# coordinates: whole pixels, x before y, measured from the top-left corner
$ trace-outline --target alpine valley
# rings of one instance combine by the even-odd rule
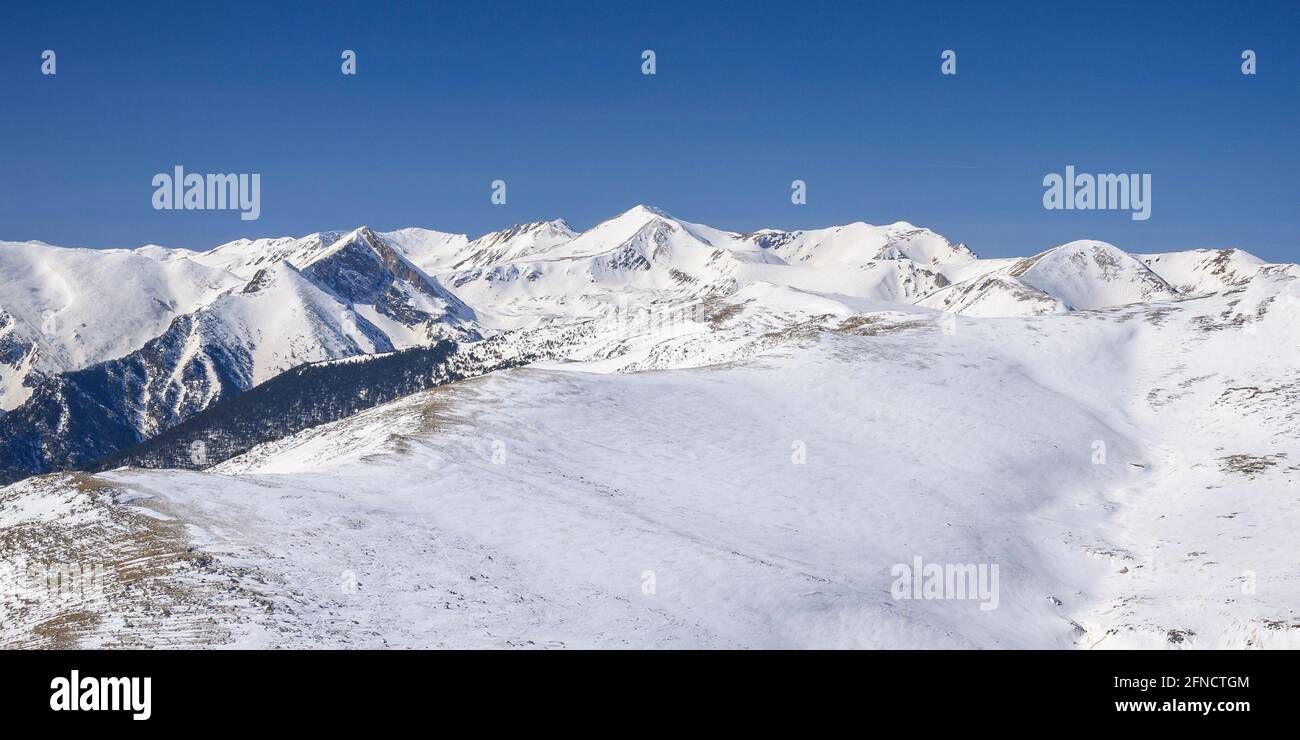
[[[0,647],[665,647],[1300,648],[1300,573],[1293,534],[1300,529],[1300,265],[1268,264],[1237,248],[1142,254],[1097,241],[1073,241],[1021,259],[980,259],[969,247],[907,223],[744,233],[721,231],[641,205],[581,233],[559,220],[520,225],[476,238],[416,228],[233,241],[202,252],[158,247],[94,250],[0,241]],[[914,564],[953,575],[916,590],[896,576]],[[969,591],[953,581],[974,572],[996,576]]]

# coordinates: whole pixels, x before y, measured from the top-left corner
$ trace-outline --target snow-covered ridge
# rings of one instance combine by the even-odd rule
[[[20,559],[108,563],[120,572],[105,601],[71,619],[56,603],[0,612],[0,646],[72,645],[899,647],[1300,647],[1296,578],[1276,565],[1299,523],[1289,497],[1300,471],[1300,267],[1265,264],[1235,249],[1135,256],[1102,241],[1075,241],[1020,259],[981,260],[966,246],[909,223],[733,233],[639,206],[580,233],[558,220],[519,225],[475,239],[418,228],[378,233],[366,227],[283,239],[238,240],[204,253],[148,248],[99,252],[0,243],[0,265],[21,281],[0,283],[0,374],[12,409],[0,417],[0,473],[20,482],[0,489],[0,581]],[[892,565],[924,561],[1001,566],[1002,587],[993,610],[971,601],[891,599]],[[161,464],[218,468],[66,473],[125,451],[147,438],[167,447]],[[407,359],[446,351],[463,382]],[[250,436],[250,408],[279,422]],[[338,586],[341,568],[365,587],[360,597]],[[1258,574],[1258,592],[1242,590],[1243,573]],[[659,579],[652,599],[642,589],[646,571]],[[191,441],[215,442],[195,461]]]
[[[1244,287],[1199,298],[1004,321],[959,320],[955,331],[942,331],[933,312],[911,310],[877,323],[887,304],[814,297],[791,287],[755,282],[728,298],[734,309],[702,314],[717,334],[832,315],[822,330],[776,337],[771,352],[719,365],[650,373],[571,372],[572,366],[515,369],[413,395],[259,446],[204,472],[135,469],[33,478],[0,490],[0,566],[45,556],[63,562],[104,562],[113,572],[104,600],[82,607],[75,622],[56,600],[14,609],[0,600],[1,646],[469,647],[914,648],[1300,648],[1299,581],[1277,554],[1289,552],[1300,513],[1290,502],[1300,472],[1299,281],[1267,274]],[[994,609],[974,597],[895,599],[896,565],[927,562],[999,567]]]
[[[784,286],[812,294],[908,304],[977,316],[1031,316],[1156,301],[1239,288],[1261,273],[1300,276],[1295,265],[1270,266],[1237,248],[1134,256],[1104,242],[1075,241],[1024,259],[981,260],[965,245],[904,221],[878,227],[860,222],[822,229],[733,232],[681,220],[655,207],[637,206],[581,232],[559,219],[517,225],[475,238],[427,229],[323,231],[296,237],[241,239],[201,252],[155,246],[107,250],[68,249],[37,242],[0,244],[0,409],[11,410],[24,401],[43,378],[126,355],[163,333],[177,317],[212,306],[226,293],[239,294],[267,268],[283,263],[303,273],[341,304],[326,334],[345,334],[349,315],[369,324],[394,348],[419,345],[440,337],[462,337],[600,317],[619,301],[637,304],[687,303],[728,296],[754,283]]]

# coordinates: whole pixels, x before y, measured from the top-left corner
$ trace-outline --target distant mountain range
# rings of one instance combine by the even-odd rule
[[[548,345],[535,358],[589,359],[594,353],[633,370],[703,361],[654,337],[647,344],[627,322],[640,314],[676,332],[687,309],[726,318],[742,308],[759,315],[752,326],[732,327],[737,340],[758,341],[767,332],[818,316],[852,313],[870,305],[900,304],[981,317],[1031,316],[1163,301],[1240,287],[1262,274],[1300,276],[1296,265],[1268,265],[1239,250],[1211,250],[1134,256],[1101,241],[1072,242],[1023,259],[981,260],[966,246],[903,222],[881,227],[858,223],[818,230],[733,233],[679,220],[653,207],[637,206],[582,233],[560,220],[518,225],[474,239],[430,230],[320,232],[297,238],[238,240],[202,253],[151,246],[133,250],[66,249],[39,243],[0,243],[0,269],[8,278],[0,288],[0,461],[0,481],[80,466],[150,439],[220,402],[301,365],[429,346],[443,339],[466,344],[504,333],[532,334],[531,343]]]
[[[1238,248],[1133,255],[1103,241],[1073,241],[1024,258],[980,259],[966,246],[907,223],[730,233],[639,206],[580,233],[561,220],[522,224],[475,239],[423,229],[345,231],[231,242],[208,251],[67,249],[34,242],[0,246],[0,646],[489,647],[1300,647],[1300,580],[1284,566],[1300,517],[1300,266],[1264,263]],[[948,567],[1000,568],[1000,590],[980,604],[963,597],[899,598],[893,573],[918,559]],[[53,563],[100,563],[110,575],[98,601],[70,603],[18,588]]]

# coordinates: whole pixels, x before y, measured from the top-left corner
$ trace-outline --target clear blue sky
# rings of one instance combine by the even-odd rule
[[[818,2],[323,2],[129,3],[4,2],[0,17],[0,238],[99,247],[153,243],[202,249],[239,236],[295,235],[328,228],[423,226],[475,235],[521,221],[562,216],[581,229],[638,203],[655,204],[682,218],[736,230],[907,220],[932,228],[989,256],[1026,254],[1075,238],[1102,238],[1131,251],[1238,245],[1271,260],[1300,261],[1300,1],[1136,3]],[[1152,217],[1139,223],[1123,212],[1049,212],[1042,208],[1042,177],[1070,164],[1088,172],[1149,172],[1154,176]],[[233,212],[154,211],[150,178],[178,163],[190,171],[262,173],[262,219],[245,223]],[[58,53],[58,75],[40,75],[40,53],[48,47]],[[358,75],[340,74],[340,51],[358,51]],[[657,51],[658,75],[640,75],[641,50]],[[508,181],[508,205],[491,205],[489,183]],[[940,76],[940,52],[958,53],[958,75]],[[790,204],[790,181],[808,182],[808,205]],[[1240,53],[1257,51],[1259,74],[1242,76]]]

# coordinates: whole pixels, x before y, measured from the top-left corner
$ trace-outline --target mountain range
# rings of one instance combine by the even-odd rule
[[[67,607],[38,600],[0,606],[16,628],[6,645],[562,646],[1300,646],[1300,575],[1275,566],[1300,518],[1295,482],[1300,469],[1300,266],[1266,263],[1237,248],[1142,254],[1095,240],[1072,241],[1023,258],[981,259],[967,246],[908,223],[737,233],[686,221],[640,205],[580,233],[562,219],[522,224],[476,238],[424,229],[327,231],[296,237],[238,240],[202,252],[153,246],[102,251],[0,241],[0,486],[0,553],[8,561],[109,561],[118,575],[103,603],[69,624]],[[920,555],[937,562],[1002,564],[1001,607],[986,615],[967,602],[891,599],[889,567]]]

